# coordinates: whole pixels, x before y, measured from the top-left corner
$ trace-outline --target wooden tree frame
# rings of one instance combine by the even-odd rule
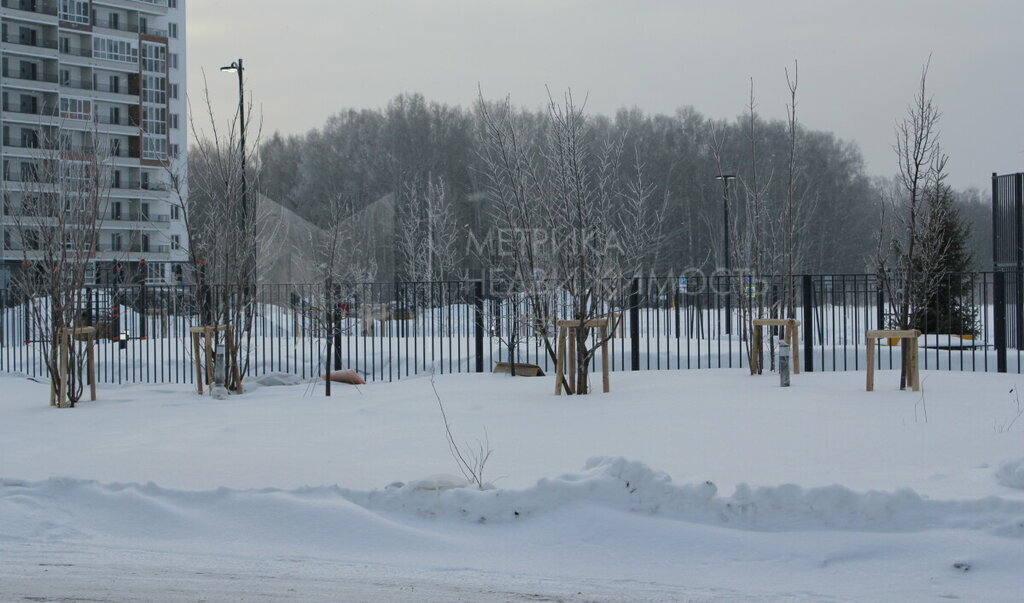
[[[576,374],[576,332],[582,329],[598,329],[603,333],[608,327],[608,319],[604,318],[590,320],[581,325],[579,320],[560,320],[556,322],[558,333],[555,395],[561,395],[566,374],[566,358],[568,350],[568,378],[567,385],[571,394],[577,391]],[[602,373],[603,393],[610,392],[609,358],[607,338],[601,338]],[[572,336],[568,335],[572,330]]]
[[[875,352],[878,340],[891,338],[901,340],[907,340],[904,353],[909,354],[908,362],[904,363],[907,368],[906,378],[914,391],[920,391],[919,359],[918,340],[922,331],[915,330],[870,330],[866,332],[867,358],[867,372],[866,391],[874,391],[874,376]]]
[[[86,376],[90,387],[90,397],[91,401],[96,401],[96,386],[95,347],[96,327],[89,327],[61,328],[58,334],[58,375],[59,387],[51,385],[51,406],[62,407],[67,399],[70,384],[69,379],[72,357],[71,349],[75,340],[85,342],[87,354]]]
[[[793,362],[792,366],[794,375],[800,373],[799,321],[794,319],[753,319],[752,324],[753,328],[751,358],[751,368],[752,374],[762,374],[763,326],[779,326],[785,329],[784,341],[790,346]]]
[[[216,325],[214,326],[197,326],[190,329],[192,343],[197,389],[199,396],[204,394],[203,384],[212,385],[214,378],[214,344],[217,332],[222,332],[225,338],[228,357],[232,372],[233,381],[236,385],[234,391],[239,394],[244,393],[237,360],[237,350],[235,346],[231,325]],[[200,344],[205,338],[205,345]],[[203,363],[205,357],[205,372]]]

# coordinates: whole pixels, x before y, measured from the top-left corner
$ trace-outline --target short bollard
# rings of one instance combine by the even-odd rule
[[[221,344],[216,346],[214,373],[214,384],[211,390],[211,394],[214,399],[222,400],[226,398],[228,393],[225,386],[226,378],[226,361],[225,346]]]
[[[780,387],[790,387],[790,346],[785,342],[781,342],[779,346],[778,356],[780,380]]]

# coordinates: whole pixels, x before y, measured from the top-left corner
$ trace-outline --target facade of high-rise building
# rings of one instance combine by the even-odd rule
[[[117,281],[171,283],[182,280],[187,241],[181,203],[186,194],[187,140],[185,38],[185,0],[0,0],[2,124],[3,201],[0,289],[28,265],[40,237],[27,229],[24,199],[40,186],[53,186],[52,180],[102,172],[102,179],[97,178],[95,235],[89,242],[88,281],[99,283]],[[59,165],[61,169],[45,172],[44,165]],[[45,222],[36,220],[35,229],[47,228]]]

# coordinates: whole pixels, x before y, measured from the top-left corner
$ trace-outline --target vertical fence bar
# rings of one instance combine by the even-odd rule
[[[1007,325],[1005,272],[997,271],[994,275],[993,306],[994,312],[994,344],[996,349],[997,363],[997,372],[1003,373],[1007,372]]]
[[[640,278],[634,278],[632,288],[630,291],[630,371],[640,371]]]
[[[475,372],[480,373],[484,372],[484,342],[485,320],[484,314],[483,281],[477,281],[474,286],[475,330]]]
[[[813,284],[811,275],[803,275],[802,280],[803,314],[802,322],[804,341],[804,371],[812,373],[814,364],[813,359]]]

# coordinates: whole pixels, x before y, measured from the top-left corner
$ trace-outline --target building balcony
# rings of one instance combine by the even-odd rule
[[[32,158],[35,159],[48,155],[52,156],[54,151],[53,146],[42,142],[38,139],[11,139],[3,141],[4,155],[10,157]]]
[[[120,116],[114,119],[107,115],[99,115],[84,119],[79,116],[63,115],[60,125],[63,129],[87,132],[95,131],[104,134],[113,135],[136,136],[140,135],[140,128],[138,124],[134,124],[127,116]],[[132,157],[125,148],[117,155],[123,157]]]
[[[170,216],[167,214],[152,214],[136,211],[120,212],[108,211],[105,215],[101,217],[101,228],[111,229],[112,228],[123,230],[128,229],[138,229],[142,228],[161,229],[169,227],[170,223]]]
[[[12,9],[21,12],[17,16],[25,19],[43,23],[55,23],[57,15],[57,2],[54,0],[0,0],[0,7],[8,9]]]
[[[132,104],[137,104],[139,95],[139,90],[137,86],[122,85],[112,86],[108,83],[96,82],[86,79],[64,79],[59,82],[62,87],[80,90],[94,91],[125,96],[130,96]]]
[[[108,6],[137,11],[151,15],[165,15],[168,10],[168,4],[167,0],[93,0],[93,4]]]
[[[154,258],[163,259],[170,255],[170,245],[166,244],[161,245],[132,242],[123,244],[119,246],[109,244],[101,244],[96,246],[96,253],[106,256],[100,259],[114,259],[131,260],[154,259]]]
[[[132,23],[112,23],[108,21],[104,21],[94,20],[92,24],[96,33],[105,33],[100,30],[107,30],[115,32],[129,32],[148,36],[163,37],[168,37],[168,33],[166,29],[160,29],[149,26],[142,27],[138,24]]]
[[[148,199],[163,199],[167,198],[167,191],[169,187],[162,185],[150,184],[144,187],[141,183],[135,182],[121,182],[112,184],[107,191],[108,196],[121,200],[126,199],[143,198]]]
[[[56,58],[58,45],[56,40],[41,39],[28,37],[22,37],[8,33],[0,38],[5,47],[5,51],[21,54],[26,54],[44,58]]]
[[[13,88],[21,88],[53,93],[58,91],[58,79],[56,74],[46,73],[11,70],[5,70],[2,74],[5,80],[5,86]]]
[[[60,48],[60,54],[72,57],[80,57],[91,58],[92,54],[91,48],[65,46]]]
[[[169,190],[169,186],[163,183],[153,182],[127,181],[121,181],[123,182],[113,184],[111,188],[115,189],[130,190],[136,190],[160,192],[165,192]]]
[[[57,125],[59,118],[58,112],[56,106],[43,104],[31,105],[16,105],[12,103],[3,105],[3,120],[6,122],[14,122],[27,123],[35,125]]]

